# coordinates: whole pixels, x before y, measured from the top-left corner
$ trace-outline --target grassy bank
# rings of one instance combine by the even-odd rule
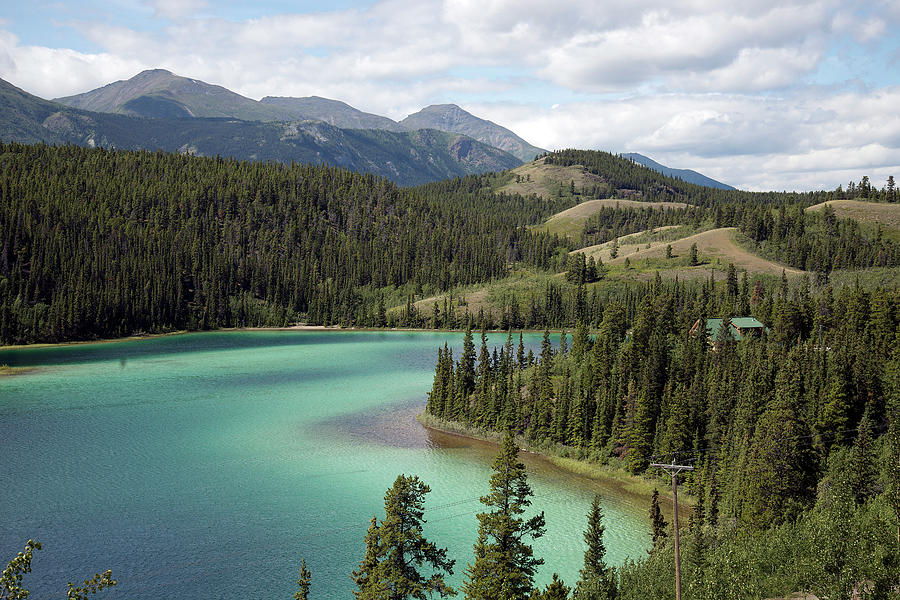
[[[21,375],[29,372],[35,369],[32,367],[13,367],[5,364],[0,366],[0,377],[6,377],[10,376]]]
[[[598,481],[614,482],[617,486],[629,494],[645,498],[649,501],[654,489],[658,489],[662,498],[672,501],[670,480],[632,475],[615,462],[606,464],[585,458],[572,457],[578,450],[560,445],[535,445],[522,436],[517,436],[516,441],[523,450],[544,456],[551,464],[562,470],[577,476]],[[499,444],[504,433],[442,420],[426,413],[420,413],[416,419],[425,427],[446,433]],[[689,511],[695,499],[680,486],[679,504]]]

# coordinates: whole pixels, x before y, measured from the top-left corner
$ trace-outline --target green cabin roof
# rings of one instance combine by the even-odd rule
[[[743,339],[747,330],[765,330],[765,326],[761,322],[754,318],[750,317],[735,317],[730,319],[731,325],[727,330],[727,334],[730,334],[731,339],[738,341]],[[721,328],[723,321],[721,318],[711,318],[706,320],[706,329],[708,337],[715,341],[720,341],[725,333]]]

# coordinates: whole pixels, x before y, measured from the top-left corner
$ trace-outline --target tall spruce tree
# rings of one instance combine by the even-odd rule
[[[415,476],[399,475],[385,496],[385,516],[380,525],[376,525],[374,517],[366,537],[366,552],[359,570],[352,575],[360,589],[355,594],[361,600],[379,599],[390,600],[403,600],[411,598],[422,600],[435,592],[442,597],[455,595],[456,591],[444,582],[444,573],[452,574],[454,561],[446,559],[447,549],[440,549],[421,534],[424,521],[424,496],[430,491],[429,487]],[[418,572],[425,565],[430,566],[432,573],[427,577]]]
[[[613,570],[605,564],[605,545],[603,539],[605,528],[603,524],[603,512],[600,503],[600,497],[598,493],[594,497],[588,517],[587,528],[584,533],[584,538],[587,548],[584,554],[584,566],[580,573],[580,578],[575,587],[573,597],[579,600],[613,600],[616,596],[617,589]]]
[[[535,539],[543,535],[545,528],[545,521],[543,512],[526,520],[521,516],[531,503],[532,490],[528,484],[524,465],[518,461],[518,447],[511,432],[507,432],[498,455],[492,466],[494,472],[490,479],[490,493],[481,498],[481,502],[489,508],[489,512],[478,513],[478,536],[475,546],[475,560],[467,569],[463,590],[468,600],[494,600],[500,598],[511,600],[519,600],[530,597],[533,587],[533,579],[536,567],[543,564],[543,560],[535,557],[528,539]]]
[[[652,530],[652,543],[651,552],[663,544],[668,535],[667,530],[667,524],[662,514],[659,503],[659,493],[657,489],[654,489],[651,499],[651,505],[649,513]]]
[[[567,600],[570,591],[569,587],[565,585],[564,581],[560,579],[558,573],[553,573],[551,583],[546,586],[542,593],[536,587],[530,597],[530,600]]]
[[[900,349],[895,349],[893,359],[886,365],[887,409],[889,420],[887,435],[887,458],[885,468],[885,475],[886,485],[885,496],[892,511],[896,528],[897,553],[900,557]],[[900,573],[898,573],[898,584],[900,584]]]
[[[464,336],[462,353],[460,357],[457,373],[459,388],[465,400],[474,391],[475,387],[476,374],[475,370],[476,354],[472,335],[471,320],[468,325]]]
[[[878,468],[876,455],[873,443],[872,422],[870,416],[870,410],[867,406],[857,428],[857,434],[850,452],[850,480],[856,502],[862,504],[876,493],[877,489]]]
[[[365,551],[358,570],[352,572],[351,576],[358,589],[353,591],[355,597],[359,600],[384,600],[388,598],[387,591],[379,579],[378,568],[384,554],[379,539],[379,530],[375,516],[373,516],[364,539]]]

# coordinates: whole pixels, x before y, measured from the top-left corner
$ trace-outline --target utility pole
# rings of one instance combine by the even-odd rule
[[[678,474],[683,471],[690,471],[694,470],[694,466],[675,464],[675,455],[673,455],[672,464],[652,463],[650,467],[660,468],[668,472],[672,479],[672,486],[674,505],[673,529],[674,533],[675,567],[676,591],[676,600],[681,600],[681,580],[680,561],[679,538],[678,513],[677,484]]]

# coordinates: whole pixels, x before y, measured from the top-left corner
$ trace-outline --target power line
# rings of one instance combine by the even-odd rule
[[[673,460],[671,464],[656,463],[649,465],[652,468],[659,468],[667,471],[672,479],[672,488],[674,504],[673,529],[674,533],[675,570],[676,596],[676,600],[681,600],[681,582],[680,559],[678,513],[677,480],[678,474],[684,471],[693,471],[694,467],[690,465],[677,465],[673,456]]]

